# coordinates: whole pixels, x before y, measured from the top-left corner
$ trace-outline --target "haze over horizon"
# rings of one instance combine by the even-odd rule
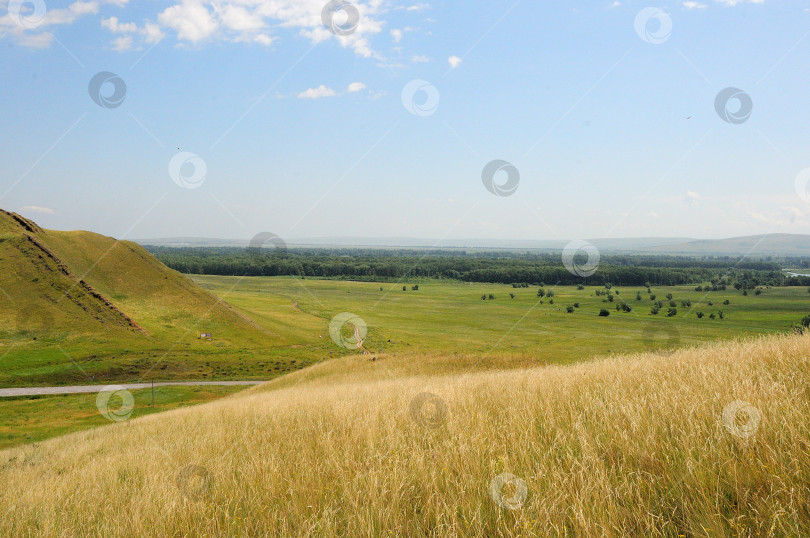
[[[806,234],[810,229],[810,200],[801,174],[810,164],[803,138],[810,113],[804,105],[810,40],[806,39],[810,12],[805,2],[744,1],[662,2],[650,13],[646,3],[611,1],[592,3],[489,3],[471,8],[447,2],[356,2],[360,23],[346,36],[333,35],[323,24],[323,1],[212,2],[187,0],[140,4],[124,1],[0,2],[3,131],[0,137],[4,165],[0,179],[0,205],[56,230],[84,229],[120,238],[202,237],[247,238],[266,230],[288,239],[322,237],[419,237],[454,240],[560,240],[574,238],[682,237],[709,239],[772,233]],[[498,173],[492,193],[482,184],[482,170],[496,158],[512,164]],[[716,105],[725,88],[739,88],[729,101],[724,122]],[[501,188],[508,169],[520,173],[516,189]]]

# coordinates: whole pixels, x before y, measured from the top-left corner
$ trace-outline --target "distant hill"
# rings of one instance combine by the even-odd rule
[[[336,248],[340,247],[353,248],[397,248],[418,249],[513,250],[537,250],[550,251],[563,249],[571,240],[511,240],[489,239],[446,239],[440,240],[425,238],[399,237],[345,237],[292,238],[286,242],[292,247]],[[587,240],[603,251],[638,251],[654,246],[662,246],[693,241],[689,238],[641,237],[637,238],[601,238]],[[230,239],[177,237],[175,238],[157,238],[136,240],[140,245],[171,247],[248,247],[249,241],[245,239]]]
[[[810,235],[776,233],[772,234],[736,237],[727,239],[705,240],[696,240],[680,243],[656,246],[648,249],[655,252],[679,254],[713,254],[762,256],[767,255],[798,256],[810,256]]]
[[[649,253],[711,255],[784,255],[803,256],[810,255],[810,235],[788,234],[768,234],[724,239],[701,240],[679,237],[596,238],[586,240],[603,252]],[[371,238],[365,237],[321,237],[292,239],[287,242],[290,247],[360,248],[458,249],[473,250],[534,250],[549,251],[562,250],[570,240],[507,240],[485,239],[454,239],[436,240],[424,238],[390,237]],[[186,238],[166,238],[137,240],[142,245],[174,247],[237,247],[249,245],[247,240],[234,239]]]

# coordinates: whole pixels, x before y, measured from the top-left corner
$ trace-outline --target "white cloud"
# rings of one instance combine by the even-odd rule
[[[365,84],[361,82],[354,82],[350,84],[349,85],[347,91],[350,93],[360,91],[366,88]]]
[[[298,98],[312,99],[316,99],[335,96],[337,94],[330,88],[329,88],[324,85],[321,85],[316,88],[311,88],[304,91],[298,94]]]
[[[105,16],[100,23],[113,34],[132,34],[133,45],[140,43],[155,44],[165,37],[164,32],[172,29],[179,41],[197,44],[206,41],[253,42],[269,46],[276,38],[267,28],[292,30],[316,43],[332,40],[363,57],[382,59],[372,48],[370,37],[383,31],[384,21],[377,17],[386,11],[384,0],[353,1],[360,14],[360,19],[354,32],[346,36],[336,36],[324,27],[321,17],[324,0],[173,0],[168,6],[155,12],[140,25],[132,22],[121,22],[117,16]],[[104,5],[124,6],[129,0],[78,0],[64,8],[48,10],[38,29],[24,29],[15,23],[9,14],[0,15],[0,34],[7,34],[30,47],[47,47],[53,38],[44,34],[43,29],[50,26],[71,24],[81,16],[98,13]],[[392,32],[393,39],[400,40],[411,28],[405,27]],[[428,5],[418,4],[419,9]]]
[[[160,42],[165,36],[165,35],[158,24],[150,23],[146,23],[143,29],[140,30],[140,32],[144,37],[144,41],[148,44],[154,44]]]
[[[42,49],[50,47],[53,41],[54,36],[52,33],[44,32],[46,33],[34,34],[28,34],[26,33],[21,35],[17,38],[18,42],[21,46],[37,49]]]
[[[132,36],[126,35],[127,36],[122,36],[113,40],[112,45],[114,50],[121,52],[131,50],[133,46],[133,40]]]
[[[417,55],[412,57],[411,61],[414,63],[427,63],[430,61],[428,57],[423,55]]]
[[[749,3],[760,4],[764,3],[764,0],[715,0],[728,6],[733,6],[744,3],[748,2]]]
[[[26,212],[46,214],[55,214],[55,212],[52,208],[37,206],[24,206],[20,211]]]
[[[406,8],[406,11],[413,12],[417,12],[422,11],[426,9],[430,9],[431,8],[430,4],[425,3],[421,3],[419,4],[415,4],[410,6]]]
[[[221,20],[224,27],[241,32],[246,32],[256,31],[262,29],[266,26],[262,16],[256,11],[251,12],[244,7],[230,4],[227,4],[220,8],[214,7]]]
[[[454,69],[459,65],[462,63],[462,59],[460,57],[456,56],[451,56],[448,58],[448,62],[452,69]]]
[[[254,41],[260,44],[267,46],[271,45],[275,39],[271,37],[266,34],[259,34],[255,36]]]
[[[700,199],[700,195],[692,191],[687,191],[684,201],[688,204],[692,205],[696,204],[699,200]]]
[[[395,43],[399,43],[402,39],[403,38],[403,34],[402,30],[396,29],[391,29],[390,33]]]
[[[157,16],[162,25],[174,29],[177,33],[179,39],[186,40],[196,43],[209,37],[218,29],[219,24],[210,11],[199,0],[184,0],[180,3],[167,8]]]
[[[697,9],[703,9],[707,8],[707,5],[696,1],[686,1],[682,3],[684,7],[690,10]]]
[[[137,31],[137,25],[134,23],[120,23],[118,18],[114,16],[106,19],[102,19],[101,25],[109,30],[113,33],[132,33]]]

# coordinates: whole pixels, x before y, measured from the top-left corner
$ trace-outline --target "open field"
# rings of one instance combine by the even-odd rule
[[[734,289],[713,292],[695,291],[695,286],[652,287],[652,293],[666,304],[658,315],[649,314],[653,303],[644,287],[614,287],[614,303],[594,294],[605,287],[545,286],[545,290],[554,290],[553,305],[547,297],[537,298],[537,287],[523,288],[494,284],[469,284],[428,280],[418,282],[419,290],[410,289],[415,282],[396,284],[286,278],[193,276],[194,282],[218,295],[272,331],[284,332],[295,345],[310,351],[317,359],[346,352],[329,341],[326,329],[330,319],[342,312],[351,312],[363,319],[369,328],[365,348],[376,353],[451,353],[505,356],[502,366],[509,367],[509,356],[529,355],[538,363],[570,362],[602,354],[632,352],[745,336],[788,331],[810,312],[810,295],[805,287],[768,288],[757,297],[752,291],[747,297]],[[677,304],[677,316],[667,318],[669,292]],[[628,313],[615,311],[615,305],[624,300],[634,309]],[[707,316],[722,310],[726,318],[712,320]],[[602,307],[612,312],[607,318],[597,316]],[[566,305],[580,304],[572,314],[566,313]],[[691,307],[681,307],[683,300],[691,300]],[[491,293],[496,300],[480,300]],[[697,319],[696,312],[704,312],[705,318]],[[636,301],[636,292],[641,292],[642,300]]]
[[[720,343],[663,354],[630,355],[572,365],[448,375],[452,358],[423,355],[388,357],[373,362],[357,356],[326,362],[217,402],[146,417],[0,452],[0,533],[5,535],[74,536],[188,535],[211,536],[345,535],[512,536],[582,535],[587,536],[800,536],[810,534],[810,372],[808,336],[770,336],[743,343]],[[406,373],[422,365],[435,369],[433,376]]]
[[[109,420],[102,415],[96,405],[97,394],[60,395],[0,398],[0,448],[5,448],[25,443],[34,443],[63,434],[111,424]],[[130,391],[134,398],[134,407],[131,418],[196,404],[205,403],[245,389],[241,386],[210,386],[194,387],[172,386],[170,387],[156,387],[154,393],[154,407],[152,407],[152,391],[148,389]],[[120,401],[112,404],[120,406]]]

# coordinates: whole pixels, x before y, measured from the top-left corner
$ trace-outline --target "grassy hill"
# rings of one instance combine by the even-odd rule
[[[17,214],[1,211],[0,216],[0,352],[5,366],[0,375],[0,385],[82,383],[121,379],[135,380],[147,375],[190,377],[205,374],[201,361],[236,361],[245,350],[257,350],[284,339],[255,323],[221,299],[198,287],[187,277],[165,267],[137,244],[83,231],[65,232],[46,230]],[[198,339],[200,332],[213,332],[215,339],[211,341]]]
[[[0,534],[130,536],[143,534],[218,536],[290,535],[513,536],[579,535],[594,536],[805,536],[810,534],[810,382],[810,336],[770,336],[658,354],[616,356],[575,365],[448,374],[444,365],[458,361],[444,356],[347,358],[322,363],[211,404],[146,417],[0,452]]]

